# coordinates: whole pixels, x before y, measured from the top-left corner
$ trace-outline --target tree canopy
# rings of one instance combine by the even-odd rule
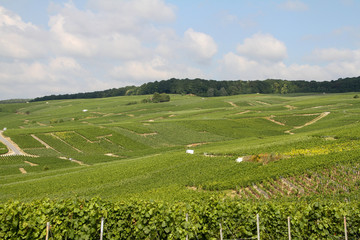
[[[33,101],[41,101],[61,99],[97,98],[118,96],[135,95],[147,95],[156,93],[177,94],[192,94],[204,97],[224,96],[231,95],[256,93],[273,94],[304,93],[331,93],[354,92],[360,91],[360,76],[351,78],[341,78],[337,80],[319,82],[315,81],[295,80],[293,81],[277,79],[258,80],[250,81],[239,80],[235,81],[228,81],[206,80],[197,78],[195,79],[179,79],[173,78],[166,80],[152,82],[146,83],[140,86],[128,86],[120,88],[116,88],[100,91],[71,94],[53,95],[35,98]]]

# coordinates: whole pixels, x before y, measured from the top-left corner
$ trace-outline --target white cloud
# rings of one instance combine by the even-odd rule
[[[190,28],[185,32],[184,37],[184,42],[185,46],[189,51],[191,55],[193,55],[201,62],[210,60],[216,53],[217,51],[217,46],[215,42],[211,36],[201,32],[197,32]]]
[[[279,5],[279,7],[285,10],[292,11],[304,11],[308,10],[308,6],[304,3],[302,1],[296,0],[289,0]]]
[[[163,58],[158,55],[149,61],[129,61],[121,65],[114,67],[110,73],[110,76],[115,79],[120,79],[135,80],[136,84],[141,84],[145,82],[157,80],[163,80],[168,79],[173,77],[178,78],[184,78],[205,77],[201,70],[191,67],[185,65],[177,64],[172,63]]]
[[[184,60],[183,47],[173,48],[173,46],[181,46],[183,39],[175,34],[174,30],[162,25],[175,20],[174,8],[161,0],[117,1],[91,0],[88,5],[91,8],[79,9],[71,1],[62,5],[51,4],[50,9],[51,15],[48,22],[49,30],[41,29],[34,25],[23,21],[20,16],[0,6],[0,62],[2,91],[1,98],[7,98],[12,93],[18,93],[14,97],[26,97],[78,91],[88,91],[114,87],[119,87],[129,84],[128,79],[136,79],[143,82],[156,79],[173,77],[174,73],[184,73],[197,72],[197,69],[180,65],[182,69],[177,72],[175,67],[178,63],[169,64],[168,59],[172,60],[174,56],[180,56]],[[115,78],[108,78],[116,69],[124,71]],[[17,91],[12,90],[9,82],[16,84]],[[166,66],[161,62],[167,62]]]
[[[271,78],[276,78],[292,80],[333,80],[342,77],[360,76],[360,57],[359,50],[353,51],[354,60],[337,59],[337,62],[333,59],[331,53],[327,59],[333,60],[324,66],[317,65],[301,64],[293,64],[287,65],[281,61],[277,62],[264,63],[264,62],[253,60],[247,58],[236,54],[232,52],[226,54],[219,62],[218,74],[222,74],[224,79],[240,79],[259,80]],[[337,51],[341,53],[341,49]]]
[[[51,33],[53,34],[53,39],[58,42],[62,49],[56,49],[61,53],[64,49],[67,53],[71,54],[89,57],[93,55],[95,51],[96,45],[92,43],[88,39],[81,36],[76,36],[76,34],[72,34],[66,31],[64,26],[66,22],[65,17],[61,15],[57,15],[50,18],[49,25],[51,29]]]
[[[150,81],[173,78],[252,79],[264,79],[269,78],[330,80],[342,77],[360,75],[360,50],[332,48],[314,50],[307,58],[315,64],[285,64],[287,49],[285,43],[269,34],[258,33],[243,39],[234,50],[219,57],[217,44],[212,36],[202,31],[189,28],[184,32],[178,32],[168,23],[176,19],[175,8],[162,0],[124,0],[120,1],[106,0],[89,0],[84,9],[77,8],[75,0],[59,6],[52,3],[47,30],[22,20],[20,16],[0,6],[0,70],[1,98],[33,97],[52,94],[81,92],[98,90],[129,85],[136,85]],[[246,23],[257,16],[242,16],[244,20],[226,13],[222,16],[225,23],[243,27],[250,26],[252,21]],[[308,8],[299,1],[288,1],[281,6],[288,10],[304,10]],[[342,36],[355,36],[348,39],[357,40],[355,27],[343,28],[333,33]]]
[[[285,44],[272,36],[268,34],[264,34],[258,33],[249,38],[245,39],[243,44],[239,44],[237,47],[237,52],[242,55],[250,59],[258,61],[268,61],[273,62],[280,61],[287,57],[287,50]]]
[[[41,30],[31,23],[27,23],[23,22],[21,18],[17,15],[6,9],[0,6],[0,56],[7,58],[24,59],[43,56],[46,54],[46,43],[47,37],[44,31]],[[44,44],[39,42],[44,41]]]
[[[170,5],[166,4],[161,0],[139,0],[133,1],[125,0],[121,1],[105,0],[90,0],[90,6],[92,6],[96,9],[107,12],[112,12],[118,15],[124,15],[131,19],[135,21],[147,21],[166,22],[171,21],[175,19],[174,7]]]
[[[360,50],[340,49],[333,48],[329,48],[327,49],[315,49],[311,54],[309,58],[309,59],[322,62],[347,61],[354,61],[358,56],[359,58]]]
[[[110,74],[114,78],[118,78],[122,79],[127,78],[133,79],[138,81],[145,80],[166,79],[170,77],[170,73],[165,70],[164,68],[166,64],[165,60],[159,57],[155,57],[155,58],[148,62],[134,61],[129,61],[122,65],[114,67]]]

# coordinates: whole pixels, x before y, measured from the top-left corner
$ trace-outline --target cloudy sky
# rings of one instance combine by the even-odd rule
[[[130,85],[140,85],[145,82],[175,78],[198,78],[222,80],[250,80],[274,78],[293,80],[300,79],[321,81],[347,77],[360,76],[360,1],[356,0],[240,0],[196,0],[64,0],[0,0],[0,99],[19,98],[30,98],[44,95],[102,90]]]

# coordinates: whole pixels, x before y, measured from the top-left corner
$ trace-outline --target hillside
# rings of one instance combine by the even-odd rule
[[[16,199],[28,200],[45,197],[70,197],[75,194],[80,197],[100,196],[107,199],[125,199],[132,197],[148,200],[153,199],[172,201],[198,199],[204,196],[225,196],[244,199],[265,199],[309,197],[316,195],[335,197],[357,196],[359,141],[359,100],[353,97],[355,93],[345,94],[296,95],[265,95],[261,94],[208,98],[185,95],[172,95],[169,103],[140,103],[144,96],[133,96],[86,100],[63,100],[44,102],[8,104],[1,105],[0,127],[8,129],[3,133],[17,144],[28,156],[14,156],[0,157],[1,189],[0,200]],[[195,150],[194,155],[184,153],[186,149]],[[239,163],[234,160],[242,156],[244,161]],[[0,150],[4,153],[6,148],[0,145]]]
[[[4,145],[0,143],[0,238],[44,239],[46,222],[51,223],[51,233],[54,238],[83,239],[99,239],[101,217],[105,218],[105,239],[217,239],[221,231],[225,239],[256,238],[259,233],[263,239],[285,239],[290,220],[293,239],[304,239],[305,235],[312,239],[332,239],[344,236],[344,222],[346,217],[349,237],[356,240],[360,235],[359,229],[360,223],[359,215],[360,149],[359,98],[354,98],[356,93],[337,94],[297,94],[277,95],[253,94],[208,98],[189,95],[171,95],[171,102],[151,103],[142,100],[150,96],[128,96],[98,99],[62,100],[43,102],[0,104],[0,129],[7,128],[2,134],[22,151],[21,155],[13,155]],[[257,228],[256,214],[260,217],[260,229]],[[185,150],[194,150],[194,154],[188,154]]]

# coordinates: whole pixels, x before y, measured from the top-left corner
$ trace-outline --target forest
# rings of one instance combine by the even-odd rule
[[[41,101],[67,99],[101,98],[119,96],[144,95],[157,93],[178,94],[192,94],[203,97],[225,96],[243,94],[259,93],[266,94],[278,94],[301,93],[334,93],[355,92],[360,91],[360,77],[340,78],[336,80],[319,82],[315,81],[296,80],[292,81],[288,80],[272,79],[248,81],[241,80],[233,81],[228,81],[206,80],[197,78],[195,79],[182,79],[170,78],[172,79],[146,83],[140,86],[128,86],[119,88],[115,88],[102,91],[68,94],[52,95],[34,98],[32,101]]]

